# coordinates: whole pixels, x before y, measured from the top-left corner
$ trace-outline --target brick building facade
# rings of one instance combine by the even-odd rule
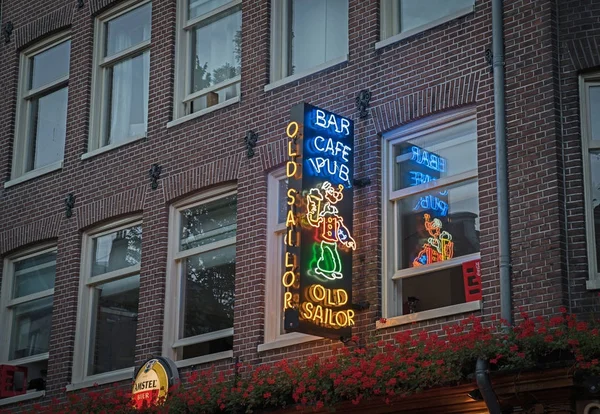
[[[3,259],[2,281],[0,361],[28,365],[32,373],[47,370],[45,391],[32,394],[36,403],[97,383],[128,382],[135,367],[152,355],[169,355],[184,370],[206,366],[229,367],[237,361],[265,362],[330,352],[333,340],[281,333],[278,298],[277,223],[279,185],[287,158],[286,128],[291,106],[304,101],[355,121],[355,178],[371,181],[354,189],[354,223],[353,301],[369,301],[370,309],[358,312],[353,333],[390,339],[416,318],[416,327],[433,331],[473,313],[487,316],[500,313],[493,78],[485,51],[491,48],[491,2],[474,0],[434,6],[427,12],[395,0],[299,2],[237,1],[4,0],[2,7],[0,142],[0,255]],[[594,150],[600,58],[600,1],[591,0],[537,1],[504,1],[504,27],[513,313],[523,310],[533,315],[553,315],[563,306],[580,315],[598,311],[600,280],[595,258],[594,189],[598,167]],[[429,275],[399,262],[408,259],[405,218],[392,213],[414,202],[415,193],[393,178],[394,161],[404,142],[437,142],[449,130],[470,156],[446,155],[455,172],[444,183],[448,211],[465,209],[475,216],[470,235],[455,238],[454,267],[442,266],[424,285],[461,277],[449,273],[467,259],[481,262],[482,300],[473,302],[457,297],[421,299],[415,314],[408,316],[405,290],[431,296],[427,287],[412,281]],[[182,297],[202,298],[201,293],[188,292],[178,280],[193,260],[213,264],[235,284],[219,297],[223,312],[201,330],[185,322],[193,312]],[[106,357],[103,351],[124,346],[102,342],[112,319],[135,329],[127,352]],[[31,325],[50,322],[32,314],[52,310],[47,346],[31,344]],[[128,241],[125,265],[101,256],[114,240]],[[365,116],[360,116],[357,100],[361,91],[369,91]],[[251,157],[245,140],[252,132],[258,137]],[[194,226],[208,226],[215,236],[189,230]],[[117,290],[117,299],[101,298],[110,288]],[[201,219],[223,220],[214,228]],[[376,322],[387,317],[386,327]]]

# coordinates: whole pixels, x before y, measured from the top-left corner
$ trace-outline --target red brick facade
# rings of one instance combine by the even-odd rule
[[[2,26],[11,21],[14,28],[7,41],[0,44],[0,87],[3,97],[0,118],[0,257],[43,241],[55,240],[58,251],[46,400],[63,394],[72,372],[83,230],[112,219],[134,213],[142,215],[143,233],[139,312],[135,363],[162,352],[169,207],[174,201],[223,183],[236,182],[238,196],[234,357],[244,361],[264,362],[331,351],[332,340],[324,340],[258,353],[257,346],[263,342],[265,305],[267,174],[286,161],[285,128],[291,107],[302,100],[355,120],[355,177],[369,177],[372,184],[355,190],[354,236],[360,248],[354,254],[354,301],[369,300],[371,308],[358,314],[355,334],[391,338],[401,327],[375,331],[375,322],[381,317],[382,227],[382,134],[423,117],[466,106],[475,106],[477,116],[481,262],[483,286],[483,315],[500,314],[493,89],[493,79],[485,52],[491,45],[491,2],[476,0],[475,12],[379,49],[379,0],[349,0],[349,61],[267,92],[263,88],[269,81],[270,1],[264,0],[243,1],[241,98],[240,102],[169,128],[165,125],[172,120],[175,73],[176,0],[152,0],[152,34],[147,138],[84,160],[89,134],[94,16],[120,2],[116,0],[84,0],[81,9],[75,0],[4,0],[2,7]],[[564,305],[579,313],[599,310],[598,293],[585,289],[588,276],[584,208],[579,107],[578,74],[600,67],[600,0],[505,0],[504,21],[513,310],[517,318],[520,308],[534,315],[550,315]],[[72,36],[66,142],[63,169],[5,188],[11,173],[20,51],[33,43],[66,28]],[[364,88],[372,93],[368,118],[359,118],[355,99]],[[259,134],[255,157],[247,158],[243,138],[250,129]],[[460,316],[425,321],[411,328],[435,330]],[[155,162],[163,168],[156,191],[151,188],[148,172]],[[66,218],[64,200],[70,192],[76,197],[72,217]],[[233,359],[215,363],[231,366]]]

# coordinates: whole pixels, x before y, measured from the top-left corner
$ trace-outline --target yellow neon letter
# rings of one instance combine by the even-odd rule
[[[290,292],[285,292],[284,297],[284,310],[287,309],[292,308],[292,302],[291,304],[292,298],[292,293]]]
[[[297,122],[293,121],[288,124],[286,129],[286,133],[289,138],[295,138],[298,132],[299,128],[299,126]]]
[[[286,222],[286,227],[291,227],[296,226],[295,217],[292,211],[293,210],[288,210],[288,212]]]
[[[296,202],[296,190],[292,188],[289,188],[287,192],[287,196],[289,200],[287,202],[288,205],[294,205]]]
[[[283,274],[282,281],[283,286],[287,288],[291,287],[294,284],[295,280],[295,275],[293,271],[288,271]]]

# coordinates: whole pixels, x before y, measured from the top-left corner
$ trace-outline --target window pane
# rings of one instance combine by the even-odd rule
[[[589,101],[590,111],[589,115],[591,131],[591,140],[600,140],[600,116],[597,115],[600,114],[600,86],[593,86],[589,88]]]
[[[463,303],[466,301],[465,296],[462,266],[452,268],[408,278],[404,278],[397,282],[401,284],[402,300],[402,314],[408,314]]]
[[[191,101],[190,108],[190,113],[193,113],[233,98],[240,95],[240,83],[238,82],[234,84],[220,89],[214,90],[198,98]]]
[[[183,337],[190,337],[233,327],[234,294],[235,274],[235,245],[233,245],[190,257],[185,260],[185,295]]]
[[[109,104],[108,132],[109,134],[107,143],[117,143],[125,141],[129,138],[142,136],[146,133],[147,127],[148,94],[149,78],[149,50],[142,54],[118,63],[108,70],[109,92],[108,100]]]
[[[461,173],[477,168],[476,126],[475,121],[469,121],[461,124],[417,137],[397,144],[393,146],[394,165],[393,190],[397,190],[418,185],[444,177]]]
[[[14,262],[14,275],[13,298],[17,298],[54,288],[56,269],[56,252],[49,252],[26,259]]]
[[[597,268],[600,269],[600,151],[592,151],[590,154],[591,182],[592,180],[591,196],[594,219],[594,229],[596,252]]]
[[[36,89],[56,80],[69,75],[70,51],[70,39],[36,55],[31,59],[32,63],[29,86],[30,89]]]
[[[236,195],[231,195],[214,201],[184,210],[181,214],[181,233],[180,250],[186,250],[232,237],[236,236],[236,212],[237,202]]]
[[[48,352],[52,317],[52,310],[53,298],[50,296],[44,298],[20,304],[12,308],[13,315],[12,322],[12,333],[11,337],[9,359],[16,359]]]
[[[233,349],[233,337],[226,337],[228,338],[223,338],[182,347],[182,355],[179,359],[185,359],[197,357],[216,353],[231,350]]]
[[[287,216],[288,207],[287,202],[288,179],[284,178],[279,180],[278,197],[278,216],[277,224],[285,223]]]
[[[110,56],[142,42],[150,39],[151,25],[151,2],[126,13],[105,23],[107,36],[106,41],[105,56]]]
[[[292,65],[287,75],[300,72],[317,66],[332,59],[347,55],[348,51],[348,0],[292,0],[292,22],[291,32],[289,37],[292,41],[291,59]]]
[[[191,93],[201,90],[228,80],[240,74],[241,66],[241,11],[236,7],[233,13],[208,24],[195,27],[192,32],[191,54],[192,58]]]
[[[66,122],[67,110],[68,88],[66,87],[31,101],[31,111],[32,115],[30,128],[34,150],[31,154],[29,164],[27,170],[37,169],[63,159],[66,133]]]
[[[403,32],[426,24],[449,15],[463,9],[474,6],[474,0],[454,0],[450,1],[446,0],[401,0],[400,5],[400,31]]]
[[[139,275],[114,281],[93,287],[94,293],[94,304],[95,316],[92,322],[92,339],[90,343],[90,355],[88,375],[92,375],[134,366],[134,356],[138,313],[139,291]]]
[[[232,0],[188,0],[188,19],[192,19],[207,13],[221,6],[230,2]]]
[[[105,235],[93,239],[92,277],[98,275],[139,264],[141,257],[141,252],[142,230],[141,226],[136,226],[127,229],[121,230]]]
[[[478,190],[477,181],[473,180],[464,184],[436,188],[428,191],[404,198],[398,204],[398,233],[400,265],[402,269],[430,264],[478,252],[479,248],[479,217]]]

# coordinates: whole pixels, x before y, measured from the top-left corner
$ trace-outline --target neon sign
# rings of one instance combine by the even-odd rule
[[[352,251],[357,248],[352,234],[353,194],[352,186],[354,139],[353,121],[304,103],[292,108],[290,121],[286,129],[288,154],[286,171],[289,181],[287,197],[288,211],[286,219],[285,254],[282,281],[284,288],[284,326],[287,331],[294,331],[338,339],[342,336],[350,336],[355,314],[352,308]]]
[[[424,226],[430,236],[427,240],[422,249],[417,255],[413,261],[413,267],[416,267],[443,261],[448,260],[454,257],[454,243],[452,240],[452,235],[446,231],[442,231],[443,224],[440,219],[436,218],[432,220],[430,214],[424,214]]]

